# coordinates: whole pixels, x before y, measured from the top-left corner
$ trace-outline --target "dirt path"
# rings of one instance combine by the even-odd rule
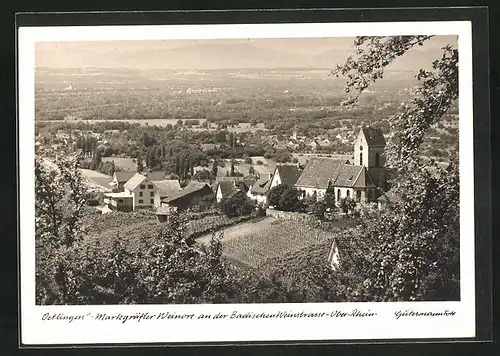
[[[246,222],[223,229],[216,233],[223,233],[223,237],[221,241],[223,242],[252,233],[269,228],[270,226],[276,219],[271,217],[267,217],[263,219],[256,222]],[[212,234],[208,234],[200,237],[196,239],[197,242],[205,244],[209,244]]]

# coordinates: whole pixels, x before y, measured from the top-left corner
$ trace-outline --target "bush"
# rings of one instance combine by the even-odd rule
[[[96,198],[92,198],[87,200],[87,205],[92,206],[98,206],[99,202]]]
[[[201,197],[197,197],[192,200],[192,206],[191,211],[197,212],[201,212],[205,211],[210,210],[215,207],[216,201],[215,196],[212,194],[209,195]]]
[[[269,201],[269,205],[274,206],[277,210],[296,212],[304,212],[304,204],[299,198],[300,194],[299,191],[292,186],[281,184],[271,189],[268,194]]]
[[[255,209],[255,204],[253,201],[243,194],[239,194],[237,193],[230,197],[223,199],[220,204],[221,210],[229,217],[234,217],[248,215],[252,213]]]
[[[352,212],[356,206],[356,202],[353,199],[345,197],[340,199],[339,204],[340,209],[345,213]]]
[[[324,200],[319,200],[311,203],[307,208],[308,212],[315,216],[317,218],[321,220],[323,220],[327,208],[326,203]]]

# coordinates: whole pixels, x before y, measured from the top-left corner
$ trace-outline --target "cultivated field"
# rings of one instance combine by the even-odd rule
[[[333,233],[326,232],[301,222],[284,220],[276,220],[265,229],[259,229],[237,237],[228,239],[223,242],[224,254],[231,260],[235,260],[251,267],[257,268],[269,259],[277,258],[286,254],[301,250],[309,246],[324,242],[333,238]]]

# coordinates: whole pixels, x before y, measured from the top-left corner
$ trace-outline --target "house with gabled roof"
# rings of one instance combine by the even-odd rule
[[[182,189],[178,180],[162,180],[158,181],[152,181],[155,189],[154,198],[154,206],[157,207],[161,206],[162,199],[167,199],[175,195],[182,190]]]
[[[213,195],[213,191],[211,187],[206,183],[194,181],[190,181],[187,186],[180,191],[176,193],[172,196],[162,200],[162,207],[166,207],[172,210],[184,210],[189,208],[193,205],[193,201],[198,198],[201,198],[206,196]]]
[[[247,193],[247,196],[258,204],[263,206],[267,206],[267,193],[269,192],[273,175],[272,173],[262,177],[255,181],[250,187]]]
[[[270,185],[270,189],[281,184],[289,185],[294,186],[301,174],[301,171],[298,164],[293,165],[287,164],[281,164],[277,165],[272,176],[271,184]]]
[[[214,191],[216,196],[216,200],[219,204],[224,198],[235,195],[233,194],[239,191],[246,195],[250,187],[255,181],[255,179],[239,177],[232,179],[227,179],[218,181]]]
[[[154,188],[153,182],[148,176],[136,173],[124,184],[124,192],[128,193],[128,194],[133,196],[133,210],[152,207],[154,204],[155,186]]]

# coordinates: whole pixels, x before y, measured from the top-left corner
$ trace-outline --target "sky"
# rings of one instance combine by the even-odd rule
[[[314,67],[319,68],[332,67],[343,62],[353,51],[354,38],[344,37],[332,37],[328,38],[240,39],[137,41],[52,42],[38,42],[35,47],[35,66],[54,68],[89,68],[170,69],[199,69],[247,68],[300,67]],[[442,47],[448,44],[457,47],[457,36],[435,36],[420,47],[414,48],[394,64],[394,69],[409,70],[420,67],[425,63],[431,63],[439,54]]]

